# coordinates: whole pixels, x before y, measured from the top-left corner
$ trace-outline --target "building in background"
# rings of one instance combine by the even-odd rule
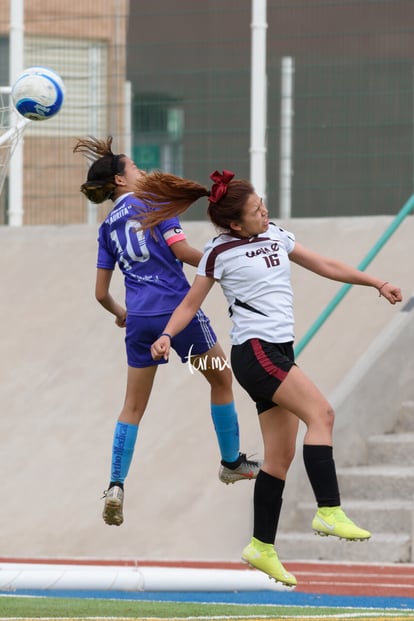
[[[66,91],[63,108],[56,117],[47,121],[30,123],[24,134],[24,224],[63,224],[86,221],[100,217],[108,208],[103,205],[99,214],[91,213],[97,207],[87,204],[79,192],[79,186],[85,175],[86,162],[72,153],[76,137],[89,135],[104,136],[109,133],[115,135],[119,151],[129,147],[129,91],[126,82],[126,34],[129,1],[125,0],[75,0],[68,3],[63,0],[24,0],[24,67],[36,65],[51,67],[63,77]],[[9,0],[0,0],[0,39],[2,54],[0,62],[0,79],[2,84],[9,84]],[[7,223],[7,215],[3,210],[2,221]]]
[[[299,0],[294,2],[267,0],[267,182],[267,201],[272,215],[278,217],[281,123],[281,66],[283,58],[291,58],[294,65],[293,96],[292,193],[292,216],[297,217],[342,216],[396,213],[413,192],[413,93],[412,26],[414,22],[414,3],[409,0]],[[155,108],[158,96],[160,110],[168,100],[180,109],[181,133],[180,160],[176,163],[186,175],[207,183],[208,173],[217,168],[230,168],[240,176],[249,176],[250,122],[250,77],[252,1],[248,0],[207,0],[200,2],[153,0],[150,9],[141,2],[131,6],[128,35],[128,78],[134,87],[134,106]],[[150,139],[150,132],[146,135],[134,133],[134,142]],[[200,207],[198,213],[201,218],[204,210]]]
[[[99,221],[109,206],[87,206],[78,189],[87,167],[71,150],[76,136],[114,134],[116,148],[131,155],[143,169],[160,168],[208,183],[208,174],[217,168],[231,168],[238,177],[249,177],[250,164],[251,58],[252,0],[175,0],[154,0],[150,3],[122,0],[71,0],[25,0],[25,65],[48,64],[60,72],[68,88],[64,108],[54,120],[31,126],[26,133],[24,150],[25,164],[25,224],[58,224]],[[413,74],[411,25],[414,21],[414,3],[409,0],[299,0],[295,2],[267,0],[267,201],[272,217],[279,217],[281,117],[281,66],[283,57],[293,59],[293,112],[291,201],[293,217],[353,216],[396,213],[413,191]],[[0,0],[0,81],[8,80],[8,0]],[[196,205],[186,217],[205,218],[205,205]],[[3,211],[0,221],[7,222]]]

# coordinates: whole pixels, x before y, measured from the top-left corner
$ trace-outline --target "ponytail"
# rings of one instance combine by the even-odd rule
[[[135,193],[146,205],[147,209],[140,211],[137,217],[143,229],[152,229],[165,219],[178,216],[183,213],[194,203],[202,197],[208,197],[207,214],[213,224],[220,230],[229,231],[233,222],[238,222],[242,218],[244,206],[250,195],[254,193],[254,188],[249,181],[241,179],[234,179],[234,174],[230,171],[224,170],[222,174],[216,171],[210,176],[213,182],[211,190],[200,184],[171,174],[155,171],[139,179]]]
[[[114,154],[112,150],[113,137],[109,136],[105,139],[101,140],[90,136],[85,139],[79,139],[76,144],[73,150],[74,153],[81,153],[91,164],[87,177],[87,181],[80,186],[80,191],[92,202],[98,204],[103,202],[108,199],[112,199],[114,191],[116,187],[115,179],[115,175],[124,173],[124,160],[125,156],[122,154]]]
[[[163,173],[159,171],[154,171],[139,179],[136,188],[135,195],[145,203],[149,209],[141,211],[137,216],[143,229],[152,229],[161,222],[167,219],[178,216],[183,213],[195,202],[200,198],[209,196],[209,190],[204,186],[192,181],[167,173]]]
[[[103,185],[101,181],[87,181],[80,186],[80,190],[86,197],[90,201],[96,204],[102,203],[106,200],[111,199],[113,192],[116,187],[115,182],[109,181]]]

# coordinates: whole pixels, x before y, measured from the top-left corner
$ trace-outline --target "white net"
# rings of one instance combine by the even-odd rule
[[[11,156],[25,128],[29,121],[21,116],[14,110],[10,95],[11,90],[10,87],[0,87],[0,194],[1,194],[7,174],[9,164]]]

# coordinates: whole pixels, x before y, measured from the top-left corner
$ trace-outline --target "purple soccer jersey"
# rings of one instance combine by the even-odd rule
[[[98,253],[97,268],[113,270],[117,264],[124,275],[126,294],[126,307],[129,315],[158,315],[172,313],[188,291],[190,286],[182,268],[182,264],[172,252],[169,246],[178,241],[186,239],[185,235],[177,218],[165,220],[154,229],[155,237],[148,231],[143,231],[136,217],[138,210],[145,208],[144,204],[132,194],[127,194],[118,198],[104,222],[100,226],[98,236]]]

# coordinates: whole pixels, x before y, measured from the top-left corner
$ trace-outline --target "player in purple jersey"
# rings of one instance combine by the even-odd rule
[[[232,347],[231,358],[234,375],[256,404],[264,445],[264,461],[255,483],[253,503],[254,513],[253,537],[242,553],[243,560],[285,585],[294,586],[297,579],[282,566],[274,547],[286,476],[295,451],[299,419],[306,423],[303,452],[305,466],[318,506],[312,522],[313,531],[322,535],[330,535],[349,540],[365,540],[370,538],[370,532],[359,527],[346,516],[341,506],[332,446],[334,413],[330,404],[319,390],[295,363],[293,346],[294,326],[290,272],[290,261],[323,277],[352,284],[371,286],[393,305],[403,299],[399,288],[338,261],[315,253],[296,242],[294,235],[270,222],[265,204],[248,181],[235,179],[230,170],[211,174],[213,185],[211,189],[187,180],[155,172],[140,180],[137,194],[145,202],[150,195],[159,205],[159,209],[144,213],[141,222],[143,228],[153,228],[164,218],[179,215],[200,197],[208,197],[208,213],[211,220],[223,233],[207,244],[191,289],[163,329],[164,334],[152,345],[153,357],[168,359],[171,342],[186,326],[202,303],[215,282],[219,282],[227,299],[233,326],[231,334]],[[171,187],[175,193],[170,201]]]
[[[178,219],[174,217],[160,222],[152,233],[142,231],[137,215],[146,206],[132,194],[138,180],[146,175],[126,155],[112,153],[112,136],[104,140],[90,138],[78,141],[73,151],[83,154],[92,162],[81,190],[89,200],[99,204],[108,199],[114,203],[111,210],[99,229],[96,287],[96,298],[107,311],[114,315],[116,325],[126,329],[126,348],[128,367],[125,401],[114,430],[109,488],[104,493],[103,519],[109,525],[122,525],[123,518],[124,483],[130,467],[136,442],[139,424],[147,406],[157,369],[165,360],[153,361],[150,349],[152,343],[160,334],[170,315],[185,296],[190,287],[183,270],[183,262],[196,267],[203,253],[189,245]],[[219,479],[226,484],[256,478],[260,465],[239,451],[239,428],[232,390],[232,372],[225,363],[220,369],[214,361],[227,360],[207,317],[200,308],[186,329],[170,343],[184,363],[190,360],[209,382],[211,391],[211,412],[221,455]],[[116,301],[110,293],[110,284],[116,264],[123,273],[126,293],[124,306]],[[203,364],[197,364],[197,358],[204,357]]]

